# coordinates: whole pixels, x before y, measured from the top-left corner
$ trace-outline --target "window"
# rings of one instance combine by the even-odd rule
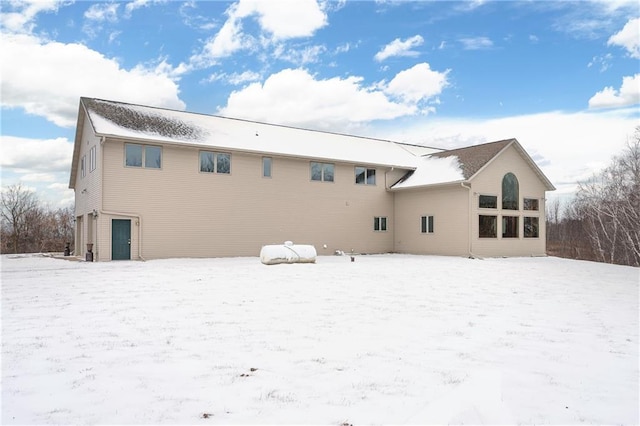
[[[207,173],[230,174],[230,154],[205,151],[200,151],[200,171]]]
[[[434,216],[422,216],[421,219],[421,232],[424,233],[433,233],[434,231]]]
[[[479,208],[491,208],[496,209],[497,207],[497,196],[485,195],[479,195]]]
[[[262,173],[263,177],[271,177],[271,173],[272,161],[271,157],[263,157],[262,160]]]
[[[375,185],[376,181],[376,169],[370,169],[363,167],[355,167],[355,183],[358,184]]]
[[[539,217],[524,217],[524,238],[539,238]]]
[[[81,158],[80,166],[80,170],[81,178],[84,178],[86,175],[86,155]]]
[[[374,217],[374,231],[386,231],[387,229],[387,218],[385,217]]]
[[[497,216],[493,216],[479,215],[479,238],[497,238]]]
[[[525,210],[538,211],[539,209],[539,201],[538,199],[528,198],[524,198],[523,203],[523,209]]]
[[[513,173],[508,173],[503,177],[502,186],[502,209],[509,210],[518,210],[519,208],[518,204],[519,196],[519,186],[518,181],[516,177]]]
[[[145,164],[145,168],[161,168],[161,148],[154,146],[145,146],[144,149]]]
[[[502,216],[502,238],[518,238],[518,216]]]
[[[160,169],[162,165],[162,151],[161,147],[155,146],[135,144],[125,144],[125,165],[129,167],[139,167]]]
[[[125,144],[125,165],[132,167],[142,167],[142,158],[143,146],[135,144]]]
[[[90,149],[89,162],[89,171],[91,172],[95,170],[96,166],[96,146],[94,146]]]
[[[329,163],[310,162],[311,174],[311,180],[315,181],[334,182],[334,164]]]

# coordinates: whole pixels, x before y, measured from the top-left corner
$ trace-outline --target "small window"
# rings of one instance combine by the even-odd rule
[[[263,157],[262,160],[262,173],[263,177],[271,177],[272,160],[271,157]]]
[[[538,199],[530,198],[524,198],[523,203],[523,208],[524,210],[537,211],[539,210],[539,201]]]
[[[161,168],[162,158],[162,152],[160,147],[154,146],[145,146],[144,148],[145,168]]]
[[[479,208],[487,208],[496,209],[497,207],[497,196],[485,195],[479,195]]]
[[[131,167],[142,167],[143,146],[136,144],[125,144],[125,165]]]
[[[81,158],[80,167],[80,173],[82,178],[84,178],[86,175],[86,155]]]
[[[358,184],[375,185],[376,181],[376,169],[370,169],[363,167],[355,167],[355,183]]]
[[[421,219],[421,232],[424,233],[433,233],[434,231],[434,216],[422,216]]]
[[[497,238],[497,216],[493,216],[479,215],[479,238]]]
[[[89,171],[91,172],[95,170],[96,166],[96,146],[94,146],[90,149],[89,162]]]
[[[524,217],[524,238],[539,238],[539,217]]]
[[[374,217],[374,231],[387,231],[387,218],[385,217]]]
[[[518,238],[518,216],[502,216],[502,238]]]
[[[334,182],[334,164],[328,163],[310,162],[311,178],[312,181]]]
[[[205,151],[200,151],[200,171],[207,173],[230,174],[230,163],[231,161],[230,154],[224,153],[220,153]]]

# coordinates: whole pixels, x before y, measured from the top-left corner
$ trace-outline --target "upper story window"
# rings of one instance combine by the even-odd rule
[[[519,199],[519,186],[518,181],[516,177],[513,173],[508,173],[504,175],[502,182],[502,209],[509,210],[519,210],[519,205],[518,201]]]
[[[311,176],[311,180],[313,181],[334,182],[334,164],[330,163],[310,162]]]
[[[89,171],[91,172],[95,170],[96,166],[96,146],[94,146],[90,149],[89,156]]]
[[[80,172],[81,178],[84,178],[86,175],[86,155],[81,158],[80,167]]]
[[[524,198],[523,201],[523,209],[525,210],[538,211],[539,209],[539,201],[538,199],[530,198]]]
[[[127,143],[125,146],[125,165],[129,167],[161,168],[162,164],[162,151],[161,147],[148,145],[132,144]]]
[[[200,151],[200,171],[203,172],[209,173],[230,174],[230,168],[231,158],[230,154],[226,153],[221,153],[206,151]]]
[[[355,183],[357,184],[376,185],[376,169],[372,169],[363,167],[355,167]]]
[[[265,177],[271,177],[272,169],[272,158],[270,157],[262,157],[262,176]]]
[[[497,196],[489,195],[479,195],[479,208],[489,208],[496,209],[497,207]]]

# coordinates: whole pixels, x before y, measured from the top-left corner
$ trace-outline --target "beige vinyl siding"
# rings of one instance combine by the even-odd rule
[[[545,231],[545,187],[543,183],[514,147],[512,146],[496,158],[472,180],[472,227],[471,236],[473,253],[482,256],[521,256],[544,255],[546,251]],[[517,177],[519,185],[519,210],[502,210],[502,180],[505,174],[511,172]],[[498,217],[497,238],[478,238],[478,216],[480,215],[494,215]],[[502,238],[501,216],[518,216],[518,238]],[[524,216],[539,217],[539,238],[524,238]],[[480,194],[497,196],[497,209],[478,209],[478,198]],[[535,198],[539,200],[539,211],[523,210],[523,198]]]
[[[468,242],[468,232],[469,228],[468,215],[468,190],[458,184],[422,189],[403,190],[395,192],[395,251],[401,253],[455,255],[467,255],[469,247]],[[434,232],[425,234],[421,232],[421,216],[434,216]]]
[[[91,243],[96,244],[96,239],[99,233],[98,226],[98,219],[93,216],[93,210],[99,211],[100,209],[102,183],[101,174],[101,159],[102,155],[101,150],[100,138],[96,137],[92,131],[91,126],[85,125],[81,136],[81,140],[78,146],[79,150],[78,155],[77,170],[75,179],[75,205],[76,227],[75,255],[84,257],[86,252],[86,243]],[[90,151],[92,147],[96,147],[96,167],[92,172],[90,168]],[[81,171],[81,159],[85,157],[85,174],[83,178]],[[94,255],[97,251],[98,247],[94,246]],[[76,218],[83,217],[80,221]],[[86,118],[85,123],[90,122]]]
[[[314,245],[319,254],[331,254],[336,250],[376,253],[388,252],[393,250],[393,227],[384,233],[373,233],[373,216],[385,216],[393,224],[393,195],[385,190],[385,168],[377,168],[377,185],[355,185],[354,164],[335,163],[335,179],[333,183],[311,181],[309,160],[273,156],[271,179],[262,179],[262,155],[211,149],[217,152],[231,153],[231,174],[203,173],[199,171],[199,151],[198,147],[162,146],[162,169],[124,167],[124,141],[108,140],[104,145],[104,210],[133,218],[132,224],[140,217],[140,224],[132,226],[132,257],[136,258],[139,243],[143,258],[241,256],[258,256],[262,245],[292,240],[296,243]],[[101,237],[110,254],[110,225],[106,222],[101,229]],[[139,241],[136,226],[140,226],[143,241]]]

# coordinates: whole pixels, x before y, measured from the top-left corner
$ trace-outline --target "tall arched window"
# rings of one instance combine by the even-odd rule
[[[513,173],[508,173],[504,175],[502,182],[502,209],[511,210],[519,210],[519,186],[518,181],[516,177]]]

